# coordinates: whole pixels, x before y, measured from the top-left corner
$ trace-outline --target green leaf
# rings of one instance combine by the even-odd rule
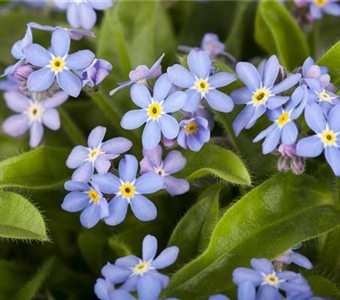
[[[37,208],[22,196],[12,192],[0,191],[0,237],[14,239],[37,240],[45,241],[48,240],[45,223],[42,216]]]
[[[209,143],[208,142],[199,152],[183,151],[183,155],[187,158],[187,164],[184,170],[178,174],[178,178],[187,177],[187,180],[191,181],[208,175],[212,175],[229,182],[236,184],[250,185],[251,181],[250,176],[245,166],[239,157],[229,150],[224,149],[216,145]]]
[[[340,80],[340,42],[338,42],[329,49],[322,57],[317,63],[317,65],[329,67],[329,70],[328,72],[331,77],[331,80],[333,84],[338,84]]]
[[[176,261],[176,265],[182,265],[194,257],[206,248],[207,242],[209,243],[210,236],[218,218],[219,210],[219,196],[220,188],[218,183],[204,191],[198,202],[192,206],[176,226],[170,238],[169,246],[176,246],[180,248],[179,258]]]
[[[232,286],[232,273],[235,268],[249,266],[251,258],[258,257],[274,258],[300,242],[316,237],[337,227],[340,223],[340,211],[335,206],[332,192],[322,186],[314,178],[307,176],[296,176],[288,174],[280,174],[264,183],[250,192],[229,209],[220,220],[213,232],[209,247],[207,251],[175,273],[166,292],[166,296],[177,297],[184,300],[206,298],[212,294],[224,291]]]
[[[39,148],[23,154],[0,161],[0,188],[8,188],[41,189],[45,189],[59,187],[67,180],[68,180],[72,172],[67,168],[65,163],[69,153],[69,151],[64,149],[43,147],[39,147]]]
[[[340,291],[338,286],[334,283],[328,279],[320,276],[310,276],[306,278],[312,290],[316,296],[320,297],[324,297],[338,299],[340,298]]]
[[[255,39],[260,46],[270,54],[277,54],[280,60],[280,63],[292,71],[303,64],[304,60],[309,56],[309,50],[308,45],[303,33],[288,10],[281,4],[277,1],[261,1],[258,7],[258,11],[256,16],[255,29]]]
[[[53,259],[47,259],[31,280],[26,283],[19,291],[13,299],[14,300],[29,300],[33,298],[39,290],[41,286],[46,279],[49,273],[53,263]]]

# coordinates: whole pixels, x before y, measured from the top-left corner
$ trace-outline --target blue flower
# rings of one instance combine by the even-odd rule
[[[102,194],[100,189],[95,183],[85,184],[84,182],[70,181],[65,182],[65,189],[71,192],[65,197],[61,207],[66,211],[71,212],[77,212],[83,210],[80,217],[81,224],[86,228],[91,228],[95,226],[99,221],[107,217],[109,213],[107,200],[105,198]]]
[[[58,29],[53,32],[51,41],[52,47],[52,52],[48,51],[38,44],[33,44],[26,47],[23,49],[26,59],[33,65],[40,68],[42,68],[32,73],[28,78],[27,87],[32,92],[41,92],[50,88],[53,84],[56,77],[59,87],[71,96],[78,97],[82,88],[82,83],[79,77],[70,71],[81,71],[85,69],[93,62],[94,54],[88,50],[79,51],[70,55],[68,54],[70,46],[70,35],[64,30]]]
[[[310,290],[309,290],[302,292],[297,292],[292,290],[288,290],[290,291],[287,291],[287,300],[327,300],[325,299],[313,296],[315,294]],[[307,281],[301,274],[297,274],[297,277],[291,281],[293,284],[297,284],[307,286],[305,287],[309,286],[309,285]]]
[[[294,251],[295,250],[299,249],[302,245],[301,243],[300,245],[296,246],[282,254],[279,257],[275,258],[275,261],[287,265],[291,265],[289,264],[293,263],[301,267],[309,270],[313,268],[312,264],[309,259],[301,254]]]
[[[256,298],[256,300],[281,299],[280,290],[282,290],[288,293],[293,293],[298,294],[310,291],[310,286],[293,281],[297,278],[297,274],[291,271],[275,272],[272,263],[266,259],[252,259],[251,264],[254,269],[240,268],[235,269],[233,273],[233,281],[238,287],[238,294],[240,299],[254,299],[254,288],[259,287]]]
[[[121,126],[125,129],[131,130],[137,128],[146,123],[142,137],[143,149],[150,150],[156,147],[159,143],[161,139],[161,132],[166,139],[173,139],[177,137],[179,130],[178,122],[168,113],[174,113],[181,109],[185,104],[187,97],[185,93],[180,91],[175,92],[168,96],[170,92],[172,85],[168,78],[168,74],[163,74],[155,83],[153,98],[144,84],[136,84],[131,87],[131,97],[134,103],[142,109],[129,111],[122,117]]]
[[[298,87],[291,96],[291,100],[287,103],[286,107],[279,108],[267,112],[269,119],[274,122],[273,124],[259,134],[254,140],[254,142],[257,142],[264,138],[266,138],[262,146],[263,151],[264,155],[270,153],[275,150],[281,140],[283,145],[290,145],[294,144],[298,136],[298,129],[294,121],[296,119],[300,116],[304,109],[306,104],[307,99],[304,96],[304,90],[302,87]]]
[[[27,25],[30,26],[32,28],[44,31],[54,32],[59,29],[66,31],[70,36],[71,39],[78,41],[82,39],[84,37],[96,37],[96,36],[93,32],[86,30],[81,30],[64,28],[59,26],[56,26],[42,25],[35,22],[31,22]]]
[[[210,130],[209,125],[207,120],[201,117],[196,117],[189,120],[183,120],[180,124],[181,131],[180,132],[177,140],[179,145],[185,149],[189,148],[190,150],[198,152],[203,146],[206,143],[210,140]]]
[[[313,19],[318,19],[322,18],[324,12],[325,13],[330,15],[339,16],[340,14],[340,7],[336,0],[307,0],[310,4],[310,14]]]
[[[171,151],[164,160],[163,163],[162,156],[162,148],[159,144],[157,147],[152,150],[144,151],[144,157],[140,164],[141,170],[141,174],[153,172],[160,175],[164,178],[164,188],[172,195],[178,195],[186,193],[190,188],[188,181],[184,179],[179,179],[169,175],[176,173],[180,171],[185,167],[186,163],[186,158],[178,151]]]
[[[259,72],[252,64],[245,62],[239,62],[236,67],[236,71],[241,80],[247,86],[236,90],[231,93],[231,96],[235,104],[247,104],[240,114],[238,115],[233,124],[233,129],[237,137],[244,128],[249,129],[256,123],[257,119],[265,113],[267,109],[273,110],[279,107],[288,101],[289,97],[276,95],[291,88],[300,80],[301,76],[300,74],[295,74],[290,76],[278,84],[276,86],[275,84],[280,68],[279,62],[276,56],[271,56]]]
[[[143,83],[147,80],[149,79],[153,79],[158,77],[162,74],[162,70],[161,63],[164,56],[164,54],[162,54],[162,55],[153,65],[150,69],[145,65],[140,65],[136,67],[136,69],[130,72],[129,75],[130,80],[126,82],[121,83],[120,82],[118,87],[114,89],[110,92],[110,97],[114,94],[119,90],[123,89],[135,83]]]
[[[142,194],[153,194],[163,188],[164,181],[163,177],[155,173],[148,173],[136,178],[138,166],[137,159],[131,155],[127,155],[120,161],[118,170],[119,172],[120,178],[119,178],[111,173],[102,174],[93,176],[93,182],[97,184],[104,193],[117,195],[109,202],[109,215],[105,220],[106,224],[114,226],[120,224],[126,217],[128,206],[130,205],[133,212],[138,219],[142,221],[149,221],[155,219],[157,215],[157,210],[154,204]]]
[[[67,160],[66,165],[71,169],[76,169],[72,176],[72,180],[86,182],[90,181],[95,168],[99,174],[104,174],[110,169],[111,165],[110,161],[118,157],[122,153],[127,152],[132,147],[132,143],[127,139],[120,137],[111,139],[105,142],[103,140],[106,132],[106,128],[98,126],[92,130],[88,138],[88,147],[80,146],[76,146],[72,151]]]
[[[305,118],[308,125],[316,134],[314,135],[300,140],[297,145],[297,155],[303,157],[318,157],[324,149],[326,159],[336,176],[340,176],[340,146],[339,141],[340,125],[340,121],[339,117],[340,113],[340,105],[333,107],[330,111],[326,121],[326,119],[320,106],[314,103],[315,104],[308,105],[305,110]]]
[[[91,65],[83,72],[82,76],[83,86],[87,85],[91,87],[98,86],[109,74],[112,68],[112,66],[108,61],[100,59],[95,59]]]
[[[133,255],[117,259],[114,265],[109,263],[102,269],[102,273],[111,283],[125,283],[120,287],[130,292],[138,290],[139,300],[157,300],[161,290],[167,287],[169,282],[169,277],[158,272],[158,270],[163,269],[173,264],[177,259],[179,252],[178,247],[174,246],[165,249],[156,258],[157,248],[157,240],[154,236],[148,235],[143,239],[143,254],[141,259]]]
[[[204,97],[210,106],[217,111],[226,112],[231,112],[234,106],[231,98],[227,95],[217,90],[217,89],[225,86],[235,81],[237,76],[227,72],[218,73],[210,77],[210,71],[212,64],[208,54],[203,51],[191,51],[188,56],[187,60],[190,71],[182,66],[177,64],[171,67],[169,67],[167,71],[171,82],[176,86],[187,89],[186,92],[188,98],[183,110],[189,112],[193,112],[197,109],[200,102]]]
[[[230,300],[228,297],[222,294],[218,294],[216,295],[211,296],[210,295],[209,300]]]
[[[104,10],[109,8],[113,6],[112,0],[64,0],[62,1],[58,0],[54,0],[54,3],[57,8],[63,10],[67,10],[67,19],[70,25],[75,28],[82,27],[87,30],[89,30],[93,28],[96,22],[97,18],[95,10]]]
[[[136,298],[132,296],[129,292],[123,289],[116,289],[113,283],[112,283],[107,279],[103,279],[99,278],[96,282],[94,289],[96,296],[101,300],[136,300]]]
[[[30,131],[30,146],[33,148],[37,147],[40,143],[42,139],[44,131],[44,126],[55,131],[59,129],[61,125],[58,111],[54,108],[64,103],[68,99],[68,95],[63,92],[56,93],[54,96],[43,101],[38,101],[32,94],[32,98],[29,98],[17,91],[9,91],[4,94],[4,98],[8,107],[18,114],[9,117],[3,122],[2,127],[3,132],[13,137],[19,136],[23,134],[28,130]]]

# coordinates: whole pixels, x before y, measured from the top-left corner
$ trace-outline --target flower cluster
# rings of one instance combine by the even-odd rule
[[[17,114],[8,118],[1,127],[5,133],[14,137],[20,136],[28,130],[30,131],[30,145],[33,149],[40,144],[43,136],[44,126],[52,130],[57,130],[61,127],[59,113],[55,108],[64,103],[69,96],[78,97],[84,85],[94,86],[101,83],[112,68],[111,64],[105,61],[95,59],[95,55],[90,50],[83,50],[69,55],[71,39],[78,40],[85,36],[94,36],[91,32],[78,30],[71,30],[58,27],[45,26],[35,23],[29,23],[24,38],[16,42],[12,48],[12,54],[14,58],[19,59],[17,63],[7,68],[4,74],[8,79],[2,82],[2,88],[6,91],[4,96],[7,106]],[[47,50],[38,44],[33,43],[32,28],[45,31],[52,32],[51,45],[51,50]]]

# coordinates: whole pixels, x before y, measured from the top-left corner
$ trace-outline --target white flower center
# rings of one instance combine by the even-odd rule
[[[100,147],[92,149],[90,149],[90,152],[89,152],[87,160],[93,163],[94,163],[100,154],[104,154],[103,153],[100,149]]]
[[[133,268],[133,275],[138,275],[142,276],[145,273],[151,269],[153,269],[153,267],[152,267],[150,262],[146,262],[140,261],[140,263]]]
[[[263,277],[264,282],[262,283],[276,287],[278,287],[279,283],[281,282],[279,278],[277,277],[275,273],[267,275],[265,275]]]
[[[166,172],[163,170],[162,166],[158,166],[160,167],[154,167],[154,172],[163,177],[166,176]]]
[[[42,104],[38,102],[33,102],[33,100],[30,104],[30,106],[27,112],[30,122],[30,123],[37,122],[41,122],[42,116],[44,110]]]

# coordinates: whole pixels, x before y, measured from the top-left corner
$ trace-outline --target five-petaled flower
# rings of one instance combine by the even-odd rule
[[[110,161],[118,157],[122,153],[127,152],[132,147],[132,143],[125,138],[120,137],[111,139],[105,142],[103,140],[106,132],[106,128],[98,126],[92,130],[88,138],[88,147],[80,146],[76,146],[72,151],[67,160],[66,165],[72,169],[76,169],[72,176],[72,180],[86,182],[90,181],[95,169],[96,169],[99,174],[103,174],[109,171],[111,165]]]
[[[115,194],[116,196],[109,202],[109,215],[105,220],[106,224],[111,225],[118,225],[126,218],[128,206],[130,205],[133,212],[138,219],[142,221],[150,221],[155,219],[157,215],[157,210],[155,204],[142,195],[154,193],[163,188],[164,182],[163,177],[155,173],[147,173],[137,178],[138,161],[133,155],[126,155],[119,163],[119,172],[120,178],[110,173],[95,175],[93,177],[93,182],[99,186],[101,191],[107,194]]]
[[[310,3],[310,14],[313,19],[318,19],[322,18],[324,12],[325,13],[330,15],[339,16],[340,16],[340,6],[337,2],[336,0],[308,0],[306,1]]]
[[[182,108],[185,104],[187,97],[185,93],[180,91],[177,91],[169,95],[172,85],[168,78],[168,74],[164,74],[155,82],[153,97],[151,96],[149,91],[145,85],[141,84],[136,84],[131,87],[131,97],[134,103],[142,109],[129,111],[122,117],[121,126],[125,129],[131,130],[137,128],[146,123],[142,137],[143,149],[150,150],[156,147],[161,141],[161,132],[166,139],[173,139],[177,137],[179,130],[179,126],[177,120],[168,114],[176,112]]]
[[[290,76],[275,86],[276,80],[278,76],[280,67],[279,62],[276,56],[271,56],[265,64],[264,68],[258,71],[252,64],[245,62],[239,62],[236,67],[237,74],[246,86],[236,90],[231,93],[231,96],[235,104],[246,104],[246,106],[233,122],[233,129],[237,137],[244,128],[249,129],[256,123],[257,119],[265,113],[267,109],[273,110],[281,106],[289,100],[289,96],[278,96],[276,95],[291,88],[300,80],[301,76],[300,74],[295,74]]]
[[[34,93],[31,98],[30,98],[17,91],[9,91],[4,94],[4,98],[8,107],[19,114],[11,116],[4,121],[2,125],[2,130],[7,134],[13,137],[19,136],[26,132],[29,128],[30,134],[30,146],[33,148],[37,147],[40,143],[42,139],[44,131],[44,126],[54,131],[59,129],[61,125],[58,111],[54,108],[64,103],[68,99],[68,95],[63,92],[58,92],[51,98],[41,101],[36,100]]]
[[[88,184],[83,182],[73,181],[67,181],[65,184],[65,189],[71,192],[65,197],[61,207],[66,211],[71,212],[77,212],[83,210],[81,214],[80,219],[82,225],[87,228],[91,228],[95,226],[98,222],[108,216],[109,212],[108,208],[108,204],[100,189],[96,184],[92,182]]]
[[[40,68],[40,69],[34,72],[28,77],[27,86],[31,92],[42,92],[49,89],[53,84],[56,77],[59,87],[71,96],[78,97],[83,86],[80,78],[74,73],[71,71],[80,72],[87,68],[93,61],[95,56],[90,50],[82,50],[70,55],[68,54],[70,47],[70,35],[64,30],[58,29],[53,32],[51,41],[52,51],[50,52],[37,44],[30,45],[24,48],[24,53],[27,60],[33,65]]]
[[[330,111],[326,120],[325,116],[320,106],[315,103],[314,104],[308,105],[305,110],[305,118],[308,125],[316,134],[312,136],[301,139],[297,145],[297,155],[304,157],[318,157],[324,149],[326,159],[336,176],[340,176],[340,145],[339,141],[340,127],[340,105],[333,107]]]
[[[162,148],[159,144],[157,147],[151,150],[144,150],[144,157],[140,164],[141,170],[141,174],[152,172],[158,174],[164,178],[164,188],[172,195],[178,195],[186,193],[190,187],[188,181],[184,179],[179,179],[169,175],[171,175],[180,171],[185,167],[186,163],[186,158],[178,151],[171,151],[164,160],[163,163],[162,156]]]
[[[210,106],[217,111],[226,112],[231,112],[234,106],[230,97],[217,89],[225,86],[235,81],[237,76],[227,72],[220,72],[210,77],[210,72],[212,64],[209,56],[206,52],[193,50],[189,54],[187,60],[190,71],[182,66],[177,64],[168,68],[167,71],[170,81],[176,86],[187,89],[186,92],[188,98],[183,110],[189,112],[193,112],[197,109],[200,102],[204,97]]]

